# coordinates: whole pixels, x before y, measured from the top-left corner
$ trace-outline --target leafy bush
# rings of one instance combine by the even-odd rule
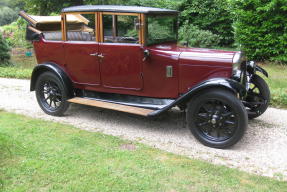
[[[272,97],[271,98],[271,102],[272,106],[277,107],[285,107],[286,109],[287,105],[287,93],[286,88],[281,88],[279,89],[271,89],[271,93]]]
[[[218,45],[220,41],[220,36],[218,35],[216,35],[211,32],[206,30],[202,30],[198,27],[194,25],[190,24],[187,23],[189,22],[185,22],[185,23],[179,30],[179,40],[182,42],[187,42],[189,46],[196,47],[201,47],[208,48],[213,47]]]
[[[4,37],[6,38],[10,46],[15,47],[20,47],[31,48],[31,46],[32,46],[30,42],[26,41],[25,34],[26,36],[26,29],[27,23],[24,19],[20,18],[18,18],[17,21],[14,22],[9,25],[3,26],[2,28]]]
[[[287,48],[286,50],[287,42],[287,5],[286,0],[268,0],[270,1],[262,0],[237,0],[232,2],[234,13],[236,19],[235,24],[235,29],[236,39],[237,43],[241,44],[243,49],[246,53],[250,59],[259,60],[274,60],[281,61],[287,63]]]
[[[124,3],[122,4],[129,5],[145,6],[152,7],[166,8],[171,9],[178,9],[181,4],[183,0],[151,0],[130,0],[128,1],[121,2]]]
[[[10,8],[8,7],[0,7],[0,26],[4,25],[9,24],[17,19],[17,17],[18,17],[16,12]]]
[[[209,31],[214,34],[220,36],[219,46],[231,46],[234,42],[234,37],[232,25],[233,21],[231,13],[229,8],[227,0],[185,0],[182,4],[179,9],[181,11],[181,15],[180,19],[182,25],[186,20],[191,24],[196,26],[201,29]]]
[[[8,65],[10,64],[9,59],[10,61],[10,48],[6,40],[3,38],[1,32],[0,34],[0,66]]]

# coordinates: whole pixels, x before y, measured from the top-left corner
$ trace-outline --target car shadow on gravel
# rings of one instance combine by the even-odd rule
[[[249,120],[249,126],[254,126],[264,128],[262,127],[269,129],[274,128],[275,125],[267,122],[267,121],[260,119],[253,119]]]
[[[117,135],[133,134],[137,135],[136,137],[142,138],[148,136],[157,137],[153,139],[170,140],[177,142],[189,143],[188,146],[198,143],[204,150],[212,150],[207,147],[201,146],[198,142],[192,135],[187,127],[185,119],[185,113],[175,108],[160,116],[159,117],[151,118],[105,109],[75,104],[72,104],[66,115],[69,122],[73,121],[77,124],[81,123],[84,128],[88,123],[87,129],[92,131],[95,130],[108,130],[113,132]],[[244,137],[238,143],[228,149],[232,151],[245,151],[254,146],[254,144],[258,145],[262,145],[261,141],[257,139],[260,136],[254,133],[265,131],[264,130],[268,132],[270,128],[275,126],[261,119],[249,120],[249,126]],[[211,151],[217,151],[215,148]]]
[[[115,124],[119,126],[123,126],[134,127],[141,129],[161,131],[182,132],[188,131],[186,127],[185,121],[185,117],[184,113],[176,109],[172,109],[172,110],[164,114],[157,117],[150,118],[116,111],[81,105],[76,104],[72,104],[67,114],[67,116],[84,119],[88,121],[96,122],[107,125],[113,125]]]

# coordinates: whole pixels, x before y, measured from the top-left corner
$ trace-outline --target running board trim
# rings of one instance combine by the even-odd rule
[[[149,116],[150,113],[154,112],[154,110],[142,108],[130,106],[118,104],[107,102],[100,101],[91,99],[76,97],[75,98],[69,99],[68,102],[85,105],[91,106],[108,109],[124,112],[138,115],[145,116]]]

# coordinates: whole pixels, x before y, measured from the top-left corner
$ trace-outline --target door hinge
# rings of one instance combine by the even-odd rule
[[[166,66],[166,77],[169,78],[173,77],[173,66]]]

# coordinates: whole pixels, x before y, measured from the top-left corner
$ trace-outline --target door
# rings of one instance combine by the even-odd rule
[[[65,16],[66,40],[64,44],[65,54],[65,67],[71,78],[74,83],[92,86],[94,85],[97,86],[101,84],[100,77],[100,69],[98,55],[99,48],[99,44],[96,37],[96,16],[94,13],[84,14],[75,13],[73,14],[68,14]]]
[[[64,45],[65,49],[65,53],[66,69],[74,83],[86,85],[100,85],[100,74],[99,61],[97,57],[95,55],[98,51],[99,46],[98,43],[94,42],[79,42],[67,41]]]
[[[102,56],[99,61],[100,61],[100,66],[102,85],[107,88],[118,89],[136,90],[140,90],[143,88],[142,69],[143,50],[142,49],[139,42],[139,19],[137,14],[129,15],[121,15],[106,13],[102,15],[102,25],[103,33],[102,42],[99,46],[99,52]]]

